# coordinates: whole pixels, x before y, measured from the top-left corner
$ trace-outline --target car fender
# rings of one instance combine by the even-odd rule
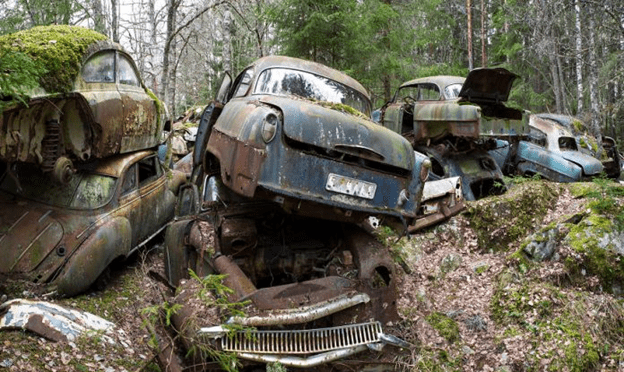
[[[74,252],[70,258],[59,276],[54,283],[59,294],[70,296],[77,294],[86,290],[90,287],[109,264],[115,259],[121,256],[125,257],[131,249],[131,236],[132,229],[128,220],[122,217],[118,217],[97,228]]]

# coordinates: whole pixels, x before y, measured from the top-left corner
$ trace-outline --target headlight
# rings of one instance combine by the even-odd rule
[[[426,182],[428,178],[430,169],[431,169],[431,161],[428,159],[427,159],[422,162],[422,163],[420,171],[420,178],[421,182]]]
[[[272,141],[276,134],[278,125],[279,123],[279,119],[276,114],[270,113],[263,119],[262,130],[262,137],[266,144]]]

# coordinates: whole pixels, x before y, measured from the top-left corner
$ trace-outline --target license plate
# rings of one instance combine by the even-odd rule
[[[326,185],[326,190],[336,192],[343,194],[354,196],[367,199],[373,199],[375,194],[377,185],[374,183],[363,181],[340,175],[334,174],[329,174]]]

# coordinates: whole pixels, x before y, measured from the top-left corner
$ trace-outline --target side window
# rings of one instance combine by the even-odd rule
[[[546,139],[547,137],[545,133],[540,130],[530,127],[529,134],[528,138],[530,142],[542,147],[546,147]]]
[[[151,156],[141,160],[137,163],[138,165],[138,169],[139,187],[142,187],[151,181],[157,178],[162,174],[162,170],[156,156]]]
[[[126,56],[119,54],[118,58],[119,56],[118,65],[119,83],[129,85],[136,86],[140,86],[140,81],[138,75],[135,70],[132,63],[128,59]]]
[[[239,75],[236,80],[234,86],[232,98],[244,96],[248,90],[252,80],[253,74],[253,68],[249,68]]]
[[[413,99],[411,100],[416,100],[418,96],[418,87],[416,86],[406,86],[408,87],[401,88],[398,93],[397,101],[402,101],[408,97]]]
[[[115,83],[115,55],[114,51],[107,51],[95,55],[86,62],[82,69],[82,76],[85,81],[91,83]]]
[[[137,186],[137,164],[133,164],[128,170],[125,175],[124,178],[122,186],[122,195],[126,194],[133,191],[134,190],[136,190]]]
[[[432,84],[422,84],[418,87],[420,87],[418,100],[439,100],[440,98],[440,91],[438,87],[436,85]]]

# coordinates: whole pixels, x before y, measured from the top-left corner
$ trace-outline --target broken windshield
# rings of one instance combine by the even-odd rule
[[[80,172],[70,179],[67,185],[51,181],[49,175],[42,172],[33,164],[21,163],[12,171],[14,177],[6,172],[0,184],[0,190],[42,203],[59,207],[81,209],[92,209],[100,207],[106,204],[113,194],[116,178],[102,175]],[[15,181],[16,177],[19,181],[19,187]]]
[[[259,77],[254,92],[256,94],[293,95],[305,98],[322,101],[347,105],[363,113],[368,116],[370,115],[370,104],[368,99],[362,94],[356,90],[337,82],[324,77],[307,72],[282,68],[271,68],[263,71]]]

